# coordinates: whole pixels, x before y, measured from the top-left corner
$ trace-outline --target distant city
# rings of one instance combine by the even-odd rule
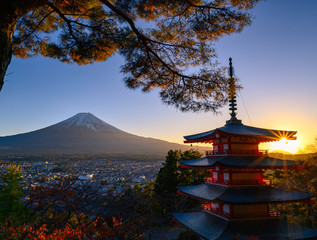
[[[115,194],[121,193],[128,188],[132,188],[137,184],[143,184],[153,180],[161,166],[163,161],[143,160],[142,161],[136,160],[121,159],[111,160],[104,159],[90,160],[78,160],[63,158],[62,159],[47,161],[31,161],[27,160],[11,161],[3,161],[0,167],[0,172],[4,172],[8,165],[15,164],[21,167],[23,176],[25,183],[25,188],[41,186],[46,186],[48,187],[56,182],[56,180],[67,179],[76,179],[76,185],[96,187],[102,186],[101,193],[107,195],[108,193]]]

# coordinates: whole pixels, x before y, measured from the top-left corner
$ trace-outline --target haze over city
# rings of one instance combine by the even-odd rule
[[[106,62],[85,66],[63,64],[56,60],[40,57],[25,59],[13,58],[8,70],[5,85],[0,94],[1,125],[0,136],[10,135],[39,129],[63,120],[79,112],[90,112],[110,124],[123,130],[137,135],[156,138],[178,143],[183,143],[183,136],[212,129],[224,125],[229,116],[228,105],[221,109],[219,116],[212,113],[183,113],[170,106],[166,106],[161,103],[157,91],[145,94],[138,90],[134,91],[126,88],[122,80],[123,76],[119,71],[123,61],[117,54]],[[261,1],[251,12],[255,18],[250,26],[245,28],[241,33],[228,36],[215,43],[219,62],[223,66],[228,66],[228,58],[232,57],[236,75],[243,87],[238,96],[238,117],[244,124],[260,127],[298,131],[296,142],[280,144],[279,148],[293,153],[311,143],[317,136],[317,128],[315,122],[317,115],[316,107],[317,97],[316,93],[317,85],[316,73],[317,39],[317,2],[312,0],[300,1]],[[268,146],[271,150],[275,150],[274,146]]]

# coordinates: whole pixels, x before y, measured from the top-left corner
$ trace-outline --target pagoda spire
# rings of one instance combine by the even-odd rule
[[[237,108],[236,99],[236,93],[235,78],[233,77],[234,73],[234,69],[232,65],[232,59],[230,56],[229,61],[229,107],[231,119],[227,121],[226,120],[226,125],[233,124],[242,124],[242,121],[237,119],[236,117],[237,113],[236,112]]]

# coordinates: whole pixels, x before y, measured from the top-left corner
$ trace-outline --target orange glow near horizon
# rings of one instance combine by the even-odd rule
[[[268,147],[270,152],[275,151],[285,151],[294,154],[299,150],[299,141],[297,140],[287,140],[284,138],[283,137],[280,141],[272,142],[268,144]]]
[[[285,138],[280,139],[282,140],[270,142],[265,142],[259,143],[259,150],[268,150],[268,152],[283,152],[287,154],[287,152],[291,154],[297,154],[304,153],[308,152],[305,149],[310,141],[306,139],[308,138],[304,135],[297,133],[295,137],[296,137],[296,140],[288,140]],[[210,148],[211,151],[213,147],[211,143],[192,143],[193,148],[194,146],[206,147]],[[191,144],[187,144],[185,145],[189,145]]]

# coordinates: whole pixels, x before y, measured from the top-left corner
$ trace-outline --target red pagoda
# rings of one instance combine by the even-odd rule
[[[210,176],[205,178],[205,183],[200,185],[178,187],[178,193],[201,200],[203,203],[201,212],[181,213],[173,213],[175,219],[189,229],[201,236],[202,239],[215,240],[230,240],[237,236],[255,236],[262,240],[311,239],[317,239],[317,230],[288,223],[280,219],[277,211],[272,211],[269,205],[302,201],[307,201],[314,196],[308,193],[288,191],[270,186],[271,181],[262,177],[264,170],[281,168],[286,169],[298,169],[299,163],[294,161],[277,159],[268,156],[267,151],[259,150],[258,143],[277,141],[283,138],[290,140],[295,140],[296,131],[272,130],[243,125],[241,121],[236,118],[236,98],[233,90],[229,102],[231,119],[227,121],[225,126],[205,132],[184,137],[186,143],[213,143],[213,149],[206,152],[206,157],[199,159],[182,161],[182,168],[210,169]],[[232,63],[230,58],[229,78],[232,89],[234,84]]]

